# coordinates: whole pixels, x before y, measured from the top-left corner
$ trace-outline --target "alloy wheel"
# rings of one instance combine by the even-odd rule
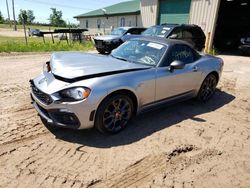
[[[213,75],[211,75],[205,79],[202,85],[200,93],[200,97],[202,101],[206,101],[210,99],[212,96],[214,94],[217,83],[217,80],[215,76]]]
[[[125,127],[131,117],[132,113],[132,107],[128,100],[125,98],[117,98],[119,99],[115,99],[108,104],[105,109],[103,115],[103,124],[106,129],[111,132],[117,132]]]

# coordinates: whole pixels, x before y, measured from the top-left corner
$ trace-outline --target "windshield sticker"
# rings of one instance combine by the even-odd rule
[[[159,49],[159,50],[163,48],[164,46],[160,44],[150,42],[150,44],[149,42],[147,46],[150,47],[157,49]]]
[[[163,29],[168,31],[169,30],[171,29],[168,27],[164,27]]]
[[[161,33],[161,34],[165,34],[167,31],[166,30],[162,30]]]

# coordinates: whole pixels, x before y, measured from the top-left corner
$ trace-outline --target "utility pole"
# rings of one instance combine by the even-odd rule
[[[27,18],[23,13],[22,15],[22,20],[24,32],[26,45],[28,45],[27,37],[26,32],[26,28],[25,23],[27,19]]]
[[[17,31],[16,21],[15,16],[15,11],[14,4],[14,0],[12,0],[13,16],[14,22],[14,31]]]
[[[8,0],[6,0],[6,4],[8,17],[10,27],[11,27],[11,23],[9,11]]]

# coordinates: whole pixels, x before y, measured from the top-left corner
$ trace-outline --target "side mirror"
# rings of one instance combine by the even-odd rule
[[[178,35],[177,34],[173,34],[167,38],[172,39],[177,39],[178,37]]]
[[[183,69],[185,66],[185,64],[181,61],[176,60],[172,62],[169,67],[169,71],[171,72],[175,69]]]
[[[126,35],[131,35],[131,33],[127,33]]]

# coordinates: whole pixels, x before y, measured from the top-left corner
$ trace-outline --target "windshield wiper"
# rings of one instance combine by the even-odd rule
[[[124,61],[128,61],[128,60],[122,57],[115,56],[111,54],[111,57]]]

